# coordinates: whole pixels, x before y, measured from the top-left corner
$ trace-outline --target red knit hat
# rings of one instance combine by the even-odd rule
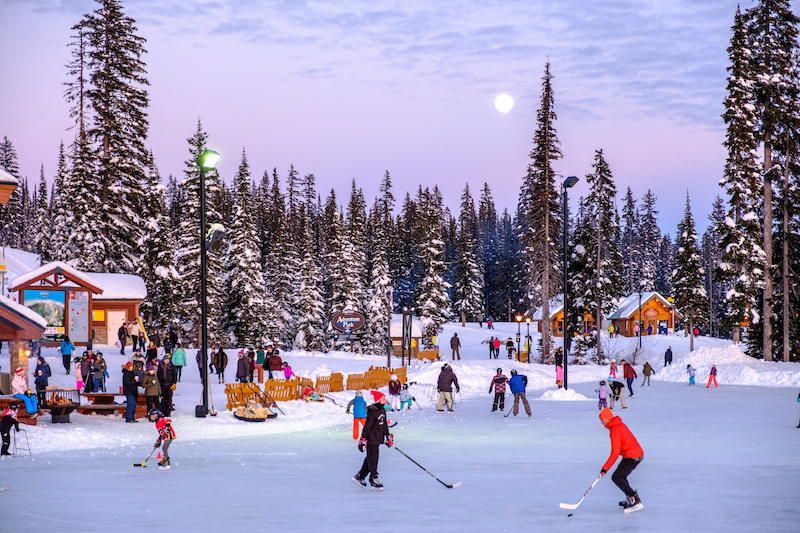
[[[610,420],[614,418],[613,411],[609,408],[607,407],[602,410],[601,410],[599,414],[599,418],[602,420]]]
[[[378,391],[371,391],[371,393],[373,396],[376,403],[378,402],[386,396],[382,393]]]
[[[16,371],[17,374],[24,374],[25,371],[24,370],[22,367],[18,367]]]

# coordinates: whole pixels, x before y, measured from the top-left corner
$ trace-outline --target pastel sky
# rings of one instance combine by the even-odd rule
[[[571,199],[587,193],[585,178],[597,149],[603,149],[621,196],[629,185],[637,199],[650,187],[658,197],[661,229],[672,234],[682,215],[688,188],[699,231],[704,230],[725,159],[722,115],[730,28],[738,2],[744,10],[754,4],[751,0],[502,0],[461,1],[127,0],[123,4],[147,42],[151,105],[149,142],[162,175],[181,175],[188,155],[187,140],[201,117],[212,147],[224,155],[219,167],[226,180],[231,180],[245,148],[255,178],[276,166],[283,181],[291,163],[301,174],[314,173],[323,199],[332,187],[345,202],[353,177],[371,203],[385,170],[390,170],[398,198],[422,185],[439,185],[456,216],[463,186],[468,183],[475,194],[488,181],[499,209],[514,209],[530,151],[544,65],[549,58],[553,74],[558,133],[564,156],[556,165],[562,176],[576,175],[582,178],[571,192]],[[0,0],[0,136],[7,135],[16,145],[23,174],[36,181],[43,163],[48,180],[53,178],[60,141],[70,142],[74,133],[63,96],[70,27],[96,6],[88,0]],[[492,102],[499,93],[510,93],[516,104],[509,114],[497,113]]]

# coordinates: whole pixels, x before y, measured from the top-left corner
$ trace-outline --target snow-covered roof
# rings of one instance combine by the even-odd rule
[[[47,263],[24,274],[19,275],[10,282],[8,287],[10,291],[17,291],[19,287],[39,278],[54,270],[59,270],[71,278],[96,288],[103,292],[104,288],[100,282],[94,279],[93,275],[80,271],[69,265],[60,261]]]
[[[0,297],[0,306],[2,306],[43,328],[47,328],[47,320],[42,316],[27,307],[16,302],[8,298]]]
[[[396,318],[392,318],[390,322],[390,327],[389,336],[397,338],[402,336],[402,315],[395,315]],[[421,338],[423,334],[422,322],[415,317],[412,317],[411,334],[412,338]]]
[[[127,300],[144,301],[147,296],[147,289],[144,280],[140,277],[135,275],[112,273],[90,273],[91,277],[102,283],[104,290],[102,294],[93,295],[93,300]]]
[[[615,312],[608,316],[607,319],[628,319],[639,309],[639,293],[636,292],[620,301]],[[644,305],[653,298],[657,298],[667,309],[672,309],[672,304],[658,292],[654,291],[641,292],[641,304]]]
[[[563,308],[563,294],[558,296],[557,296],[550,299],[549,304],[550,319],[553,320],[559,312],[561,312]],[[533,314],[532,320],[537,321],[542,320],[542,307],[539,307]]]
[[[18,185],[18,180],[12,175],[0,167],[0,184],[14,185]]]

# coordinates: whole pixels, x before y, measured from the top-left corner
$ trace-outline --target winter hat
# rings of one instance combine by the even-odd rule
[[[131,369],[133,368],[133,363],[131,362],[127,362],[124,366],[124,368]]]
[[[240,351],[239,349],[238,355],[243,356],[245,352],[244,351],[242,348]]]
[[[370,391],[373,396],[375,403],[377,403],[381,401],[381,399],[385,398],[384,394],[378,391]]]
[[[604,381],[600,381],[599,384],[601,385],[605,385],[606,382]]]
[[[397,380],[398,378],[396,374],[391,374],[390,379],[393,381]]]
[[[615,417],[614,416],[612,410],[607,407],[602,410],[601,410],[599,414],[599,418],[602,420],[610,420]]]
[[[363,397],[363,392],[359,390],[355,394],[356,397]]]
[[[497,373],[499,373],[497,374],[502,373],[502,368],[497,368]]]
[[[20,375],[24,374],[25,371],[24,370],[22,367],[18,367],[16,371],[16,374]]]

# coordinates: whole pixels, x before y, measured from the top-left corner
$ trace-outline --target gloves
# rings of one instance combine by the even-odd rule
[[[365,447],[367,443],[366,439],[362,438],[359,440],[358,447],[358,448],[360,452],[364,452],[365,448]]]
[[[346,410],[346,414],[350,415],[352,413],[348,410]]]
[[[603,469],[601,469],[601,477],[603,477],[607,472],[607,470]]]
[[[390,447],[393,445],[393,434],[389,434],[386,440],[386,444],[389,448]]]
[[[456,386],[456,392],[459,393],[460,393],[460,387],[458,386]]]
[[[161,443],[161,439],[160,438],[155,442],[154,447],[154,448],[158,448],[159,447]]]
[[[414,397],[410,398],[413,400],[411,401],[416,401],[416,398]],[[799,396],[798,401],[800,401],[800,397]]]
[[[170,388],[173,393],[176,389],[176,384],[172,384]]]

